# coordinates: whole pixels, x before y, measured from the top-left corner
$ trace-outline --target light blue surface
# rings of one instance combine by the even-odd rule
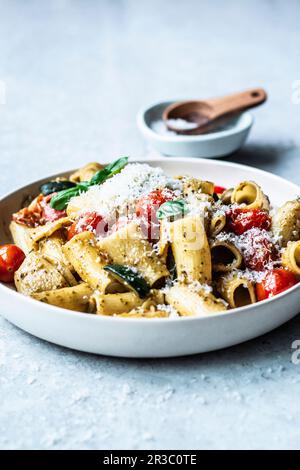
[[[268,104],[254,112],[256,120],[247,147],[228,159],[268,170],[300,184],[300,104],[293,104],[293,82],[299,79],[300,42],[299,29],[300,2],[290,1],[162,1],[8,1],[0,1],[0,79],[6,84],[6,105],[0,104],[0,194],[38,178],[94,160],[110,160],[124,153],[139,157],[149,153],[134,124],[137,110],[148,103],[176,98],[203,97],[225,93],[253,86],[265,86],[270,94]],[[77,353],[43,342],[24,333],[0,317],[0,448],[42,449],[81,448],[291,448],[300,448],[300,367],[291,362],[291,343],[300,337],[300,316],[276,331],[254,341],[222,351],[193,357],[168,360],[122,360]]]

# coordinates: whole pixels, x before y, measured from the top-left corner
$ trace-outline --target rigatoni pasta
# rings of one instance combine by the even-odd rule
[[[73,237],[62,249],[66,257],[82,280],[90,285],[94,289],[102,293],[119,292],[123,290],[122,285],[110,277],[108,273],[102,268],[107,264],[107,260],[103,256],[97,246],[97,241],[95,235],[87,230]]]
[[[207,283],[211,282],[212,275],[211,268],[211,256],[207,237],[201,217],[197,216],[188,216],[173,222],[170,225],[170,235],[171,247],[176,266],[178,280],[189,282],[196,281]]]
[[[51,305],[71,310],[88,313],[90,309],[91,296],[93,292],[92,288],[86,283],[80,283],[75,286],[45,291],[38,293],[33,293],[31,297],[42,302],[47,303]]]
[[[282,250],[282,265],[291,272],[298,278],[300,277],[300,241],[291,241],[289,242],[288,242],[286,247]]]
[[[211,292],[207,292],[203,289],[194,289],[194,285],[190,286],[182,284],[176,284],[169,288],[166,297],[166,301],[174,308],[178,311],[181,316],[195,316],[211,314],[224,311],[226,310],[226,304],[221,299],[217,299]]]
[[[269,203],[268,199],[261,189],[259,185],[252,181],[245,181],[238,184],[233,190],[231,196],[231,203],[242,204],[246,205],[248,209],[262,209],[269,210]]]
[[[270,210],[270,201],[259,185],[252,181],[243,181],[228,189],[217,186],[206,179],[181,175],[174,177],[168,176],[161,168],[139,163],[131,163],[124,157],[106,166],[96,163],[89,164],[72,174],[69,180],[59,179],[44,184],[29,206],[14,214],[10,229],[15,242],[24,252],[25,259],[14,275],[16,290],[42,302],[80,312],[124,318],[165,318],[212,315],[248,305],[272,296],[293,285],[300,279],[300,204],[298,200],[289,201],[280,208]]]
[[[280,238],[282,246],[286,246],[289,241],[298,241],[300,237],[300,200],[295,200],[286,202],[275,214],[273,220],[273,230],[276,235]]]
[[[243,262],[243,258],[239,250],[235,244],[227,240],[214,240],[210,246],[213,268],[214,272],[228,272],[241,267]]]
[[[226,217],[224,213],[215,213],[212,217],[210,222],[210,226],[209,230],[210,236],[214,237],[220,233],[225,228],[226,222]]]
[[[163,259],[158,256],[154,251],[152,246],[145,237],[138,221],[133,221],[128,223],[125,227],[121,228],[110,235],[101,239],[98,243],[99,250],[108,255],[111,260],[115,263],[123,265],[128,265],[138,270],[140,274],[144,277],[151,287],[158,283],[162,279],[169,275],[167,268]]]
[[[254,284],[248,279],[244,277],[240,277],[236,274],[232,273],[232,274],[221,277],[218,281],[217,285],[217,289],[220,294],[228,303],[231,308],[236,308],[245,306],[256,302],[256,298]]]

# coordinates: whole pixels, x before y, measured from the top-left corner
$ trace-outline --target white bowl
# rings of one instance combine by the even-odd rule
[[[244,143],[249,133],[253,123],[253,118],[251,114],[246,112],[235,118],[231,122],[229,127],[220,131],[196,136],[176,135],[162,135],[152,129],[151,126],[154,122],[161,119],[163,110],[171,103],[170,101],[153,105],[140,110],[137,116],[137,125],[142,134],[151,145],[162,154],[169,156],[201,157],[206,158],[221,157],[232,153],[240,148]]]
[[[45,304],[19,294],[4,284],[0,284],[0,310],[3,316],[19,327],[38,337],[60,345],[79,350],[93,353],[127,357],[170,357],[205,352],[230,346],[253,338],[272,330],[295,316],[299,312],[300,284],[271,299],[252,305],[226,312],[205,317],[176,318],[172,319],[131,319],[78,313]],[[172,175],[186,173],[213,181],[217,184],[229,187],[245,179],[254,180],[261,185],[276,206],[290,199],[293,199],[300,194],[300,187],[272,174],[246,166],[210,160],[183,159],[158,159],[146,162],[155,166],[160,166]],[[24,187],[2,198],[0,202],[0,237],[1,243],[10,241],[8,230],[11,213],[19,209],[23,199],[36,191],[42,182],[49,180],[49,176],[43,180]]]

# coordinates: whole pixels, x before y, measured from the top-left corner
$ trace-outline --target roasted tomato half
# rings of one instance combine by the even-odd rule
[[[276,247],[268,237],[266,232],[261,232],[258,230],[250,230],[245,233],[243,237],[243,243],[244,247],[243,252],[244,262],[247,268],[257,271],[263,271],[267,269],[270,264],[274,261],[278,260],[279,256],[278,251]]]
[[[226,191],[226,188],[221,186],[214,186],[214,193],[217,194],[221,194]]]
[[[14,274],[18,269],[23,262],[25,258],[25,254],[18,246],[11,244],[8,244],[0,246],[0,281],[8,283],[13,282]]]
[[[256,285],[256,289],[257,299],[260,301],[274,296],[288,289],[298,283],[298,281],[294,275],[294,274],[289,271],[282,268],[276,268],[266,274],[264,280]]]
[[[268,231],[271,226],[271,218],[268,213],[269,212],[259,209],[251,209],[253,210],[237,208],[230,211],[226,214],[227,222],[226,226],[227,230],[231,231],[238,235],[240,235],[249,230],[255,228],[263,229]]]
[[[69,241],[72,238],[76,235],[85,231],[89,231],[93,232],[98,236],[104,235],[108,230],[108,225],[104,219],[101,215],[95,212],[88,212],[83,215],[75,222],[69,227],[67,237]]]
[[[139,199],[136,206],[136,215],[141,219],[142,227],[149,241],[155,241],[158,237],[159,227],[159,223],[156,214],[157,211],[162,204],[175,198],[175,194],[171,189],[166,188],[153,191]]]

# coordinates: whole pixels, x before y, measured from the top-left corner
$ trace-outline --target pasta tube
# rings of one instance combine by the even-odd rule
[[[96,292],[92,297],[92,301],[95,305],[97,313],[103,315],[111,315],[130,316],[139,318],[140,317],[169,316],[167,315],[155,315],[154,312],[157,312],[156,306],[164,303],[165,297],[161,291],[155,289],[151,289],[149,298],[145,300],[140,299],[134,292],[127,292],[123,294],[113,294],[101,295]]]
[[[54,258],[48,257],[49,256],[44,256],[42,257],[51,263],[51,264],[55,266],[57,270],[58,270],[67,281],[70,286],[74,286],[78,284],[78,283],[74,276],[70,270],[65,264]]]
[[[54,234],[47,238],[42,239],[39,243],[39,250],[42,255],[48,258],[53,259],[62,264],[66,266],[70,270],[74,269],[67,259],[62,250],[62,248],[65,242],[63,237],[61,231],[54,232]]]
[[[180,280],[193,281],[198,281],[202,283],[207,283],[211,282],[212,275],[211,268],[211,255],[207,238],[202,220],[200,216],[196,215],[197,216],[188,216],[173,222],[172,222],[170,231],[171,241],[171,246],[176,265],[177,275]]]
[[[108,277],[102,269],[104,263],[96,246],[95,236],[90,232],[86,231],[75,236],[63,246],[63,252],[69,262],[82,279],[92,287],[95,289],[103,289],[103,282],[108,281]]]
[[[230,188],[226,190],[220,195],[220,200],[221,200],[223,204],[228,205],[232,204],[231,203],[231,198],[233,191],[234,188]]]
[[[222,297],[226,300],[231,308],[236,308],[245,306],[256,302],[256,298],[254,286],[250,281],[245,278],[229,275],[231,276],[225,276],[219,279],[217,286],[218,291]]]
[[[299,278],[300,276],[300,241],[296,241],[294,242],[288,242],[288,243],[285,249],[283,250],[282,255],[282,265],[294,274]]]
[[[111,278],[110,275],[102,268],[107,264],[107,260],[102,256],[96,244],[96,237],[90,232],[82,232],[74,237],[67,243],[63,247],[63,252],[83,281],[87,282],[93,289],[98,289],[101,293],[122,292],[124,291],[124,287],[117,281]]]
[[[140,226],[137,222],[133,221],[123,228],[114,233],[109,236],[102,239],[98,242],[98,246],[102,252],[109,256],[113,262],[113,263],[135,267],[148,283],[149,285],[154,287],[169,274],[164,260],[155,253],[150,243],[145,239]]]
[[[241,267],[243,260],[242,256],[240,252],[233,243],[227,241],[215,240],[211,245],[211,251],[213,270],[217,272],[227,272],[237,268]]]
[[[231,197],[231,203],[242,204],[246,204],[248,209],[254,209],[258,208],[262,209],[269,210],[269,201],[263,192],[259,185],[252,181],[245,181],[238,184],[233,190]]]
[[[58,289],[69,286],[68,282],[62,274],[56,267],[47,260],[35,252],[31,252],[25,259],[20,268],[16,271],[14,279],[17,290],[26,295],[30,295],[34,293]]]
[[[214,203],[214,199],[210,195],[203,193],[199,193],[195,194],[191,193],[187,198],[187,202],[193,207],[193,213],[201,215],[202,219],[204,223],[205,231],[209,232],[210,225],[211,219],[211,215],[210,211],[212,206]]]
[[[33,250],[37,248],[31,237],[32,232],[34,229],[21,224],[17,223],[14,221],[12,221],[9,227],[14,243],[21,248],[26,255],[29,253]]]
[[[192,194],[203,193],[212,196],[214,191],[214,183],[194,178],[188,178],[184,180],[183,185],[183,193],[185,197],[192,193]]]
[[[226,306],[223,300],[218,299],[211,293],[207,293],[203,290],[198,292],[191,290],[191,287],[187,285],[182,285],[176,284],[168,290],[166,294],[166,302],[175,308],[181,316],[200,316],[220,312],[226,310]]]
[[[49,222],[44,225],[38,226],[39,227],[33,229],[30,233],[30,237],[34,244],[35,243],[36,243],[42,239],[50,236],[57,231],[71,224],[73,222],[67,217],[63,217],[59,219],[52,222]]]
[[[138,295],[132,292],[119,293],[113,294],[102,294],[95,292],[91,298],[91,302],[94,302],[96,307],[96,313],[102,315],[111,315],[124,313],[128,312],[141,305],[143,301],[142,301]]]
[[[221,232],[225,226],[226,222],[226,218],[225,214],[217,213],[213,215],[210,222],[210,227],[209,231],[211,236],[215,236]]]
[[[144,308],[148,308],[152,305],[154,306],[158,304],[164,304],[165,297],[164,293],[160,290],[156,289],[151,289],[148,299],[144,300],[143,305]]]
[[[93,291],[87,283],[81,283],[76,286],[72,287],[67,287],[59,289],[41,292],[32,294],[31,297],[42,302],[46,303],[63,308],[81,312],[89,312],[89,303],[90,297]]]
[[[298,241],[300,238],[300,200],[295,200],[286,202],[282,207],[278,209],[273,218],[272,228],[275,234],[280,238],[280,242],[283,247],[285,247],[289,241]]]
[[[123,286],[115,280],[111,279],[110,275],[102,268],[107,264],[107,260],[102,256],[96,244],[96,238],[91,232],[87,231],[75,236],[67,243],[63,246],[63,252],[83,281],[87,282],[91,287],[98,290],[102,293],[123,292],[124,290]]]

